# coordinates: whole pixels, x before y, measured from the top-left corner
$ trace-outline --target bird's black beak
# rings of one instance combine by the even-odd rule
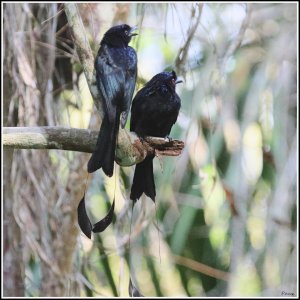
[[[182,83],[184,81],[182,80],[176,80],[175,84]]]
[[[134,33],[134,31],[138,29],[138,26],[135,26],[131,27],[131,28],[129,32],[129,35],[130,37],[138,35],[138,33]]]

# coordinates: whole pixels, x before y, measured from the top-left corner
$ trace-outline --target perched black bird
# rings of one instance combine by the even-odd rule
[[[137,71],[137,56],[135,50],[128,45],[132,37],[138,34],[133,32],[136,28],[124,24],[110,28],[105,34],[100,44],[100,48],[96,58],[95,63],[97,86],[102,99],[104,111],[104,115],[97,141],[96,148],[88,163],[88,172],[92,173],[101,167],[107,176],[112,176],[114,163],[116,143],[120,122],[121,115],[121,125],[124,129],[128,115],[135,86]]]
[[[173,125],[177,119],[181,105],[181,101],[175,90],[176,84],[183,81],[177,81],[176,73],[174,71],[170,72],[163,72],[156,75],[137,93],[132,103],[130,130],[135,132],[142,138],[146,136],[167,137],[169,134]],[[146,157],[141,163],[136,165],[130,197],[135,203],[141,196],[144,193],[154,201],[156,195],[153,171],[153,156]]]

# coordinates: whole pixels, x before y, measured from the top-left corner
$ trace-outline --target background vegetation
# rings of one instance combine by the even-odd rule
[[[95,54],[105,31],[115,23],[139,24],[139,35],[132,43],[138,54],[138,89],[155,74],[166,69],[174,69],[185,81],[177,88],[182,101],[182,108],[177,123],[172,129],[171,136],[185,141],[185,149],[179,157],[157,158],[154,163],[157,192],[156,206],[146,197],[139,200],[132,213],[129,197],[134,167],[116,168],[115,176],[107,179],[101,170],[89,177],[86,200],[88,213],[94,223],[104,216],[115,194],[116,201],[115,221],[104,233],[96,234],[91,242],[78,230],[76,208],[84,192],[87,173],[86,164],[90,155],[81,153],[55,150],[4,150],[3,159],[3,296],[128,296],[129,276],[144,296],[268,296],[297,295],[297,165],[297,3],[231,4],[159,3],[155,4],[121,3],[85,4],[77,6],[87,33],[87,37]],[[9,3],[3,5],[3,118],[3,126],[64,126],[99,129],[99,120],[80,64],[72,42],[62,4],[47,4]]]

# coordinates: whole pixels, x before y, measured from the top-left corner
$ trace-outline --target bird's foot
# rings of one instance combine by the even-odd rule
[[[145,142],[145,136],[139,136],[139,138],[142,144],[143,143]]]
[[[171,142],[173,139],[168,135],[164,138],[169,142]]]

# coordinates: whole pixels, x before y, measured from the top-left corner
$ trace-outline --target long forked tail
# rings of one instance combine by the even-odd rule
[[[146,157],[145,160],[140,163],[137,164],[135,169],[132,187],[131,190],[130,199],[131,199],[135,202],[140,198],[143,193],[144,193],[149,197],[155,202],[155,197],[156,195],[154,178],[153,173],[153,157]]]
[[[108,117],[105,115],[103,120],[101,126],[97,141],[96,148],[91,157],[88,163],[88,172],[91,173],[101,168],[102,168],[105,174],[110,177],[113,175],[114,162],[115,156],[116,144],[116,140],[118,135],[120,120],[120,113],[116,110],[116,116],[114,121],[110,124]]]

